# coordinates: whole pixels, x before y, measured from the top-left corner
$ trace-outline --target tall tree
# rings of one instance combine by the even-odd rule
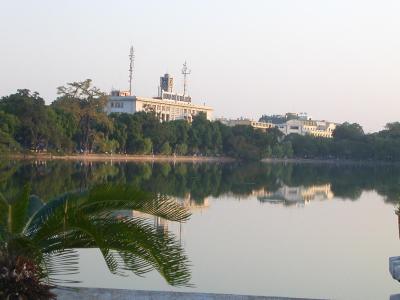
[[[20,89],[14,94],[4,97],[0,101],[0,109],[1,109],[8,114],[14,115],[18,120],[18,126],[13,128],[15,129],[14,136],[17,141],[27,149],[40,150],[47,149],[50,143],[54,148],[58,146],[59,133],[56,129],[57,125],[51,115],[51,110],[46,106],[43,98],[41,98],[37,92],[32,92],[26,89]]]
[[[333,133],[333,137],[336,139],[340,140],[347,139],[351,139],[355,140],[360,139],[364,136],[364,132],[363,129],[359,124],[355,123],[349,124],[351,123],[346,122],[342,124],[337,126]]]
[[[69,83],[65,86],[58,87],[58,94],[60,97],[52,104],[57,108],[65,111],[71,113],[78,125],[78,132],[75,138],[76,138],[80,149],[85,152],[89,152],[92,150],[98,131],[102,131],[107,135],[111,131],[112,125],[104,110],[107,102],[107,96],[96,87],[92,85],[92,79],[87,79],[81,82],[75,82]]]

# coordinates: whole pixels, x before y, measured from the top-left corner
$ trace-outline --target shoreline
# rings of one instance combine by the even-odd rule
[[[129,162],[127,161],[142,162],[156,161],[165,162],[172,162],[176,161],[181,162],[213,162],[226,163],[235,161],[235,159],[227,157],[223,157],[189,156],[179,156],[157,155],[129,155],[115,154],[111,155],[103,154],[89,154],[67,155],[57,156],[59,155],[45,154],[11,154],[4,157],[8,158],[20,160],[54,160],[77,161],[110,161]]]
[[[377,161],[363,161],[343,159],[315,159],[293,158],[281,159],[277,158],[266,158],[261,160],[262,163],[271,163],[269,164],[278,163],[301,164],[317,164],[340,165],[396,165],[400,165],[400,162]]]
[[[120,162],[168,162],[211,163],[220,163],[247,162],[235,158],[223,156],[219,157],[211,156],[184,156],[162,155],[131,155],[115,154],[111,155],[107,154],[71,154],[67,155],[37,154],[25,154],[19,153],[17,154],[6,154],[1,158],[20,160],[57,160],[72,161],[103,162],[111,161]],[[257,161],[261,163],[272,164],[317,164],[340,165],[392,165],[399,166],[400,162],[376,161],[362,161],[342,159],[316,159],[294,158],[265,158]]]

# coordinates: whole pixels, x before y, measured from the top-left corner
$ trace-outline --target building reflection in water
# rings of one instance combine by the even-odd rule
[[[296,205],[303,206],[308,204],[314,200],[327,200],[332,199],[334,195],[331,189],[331,184],[322,184],[324,185],[301,186],[295,187],[283,186],[273,193],[264,188],[252,192],[251,196],[255,196],[262,203],[277,203],[287,205]],[[162,218],[146,214],[136,211],[119,211],[115,213],[121,217],[138,217],[146,219],[152,222],[155,228],[164,233],[171,232],[182,239],[182,224],[171,227],[169,222]],[[210,202],[208,198],[203,199],[201,202],[196,201],[192,198],[190,193],[187,193],[184,198],[176,197],[171,197],[193,213],[200,213],[209,208]]]
[[[253,190],[250,196],[255,196],[262,203],[277,203],[287,205],[296,205],[303,206],[314,200],[328,200],[334,197],[330,184],[322,184],[324,185],[301,186],[295,187],[283,186],[273,193],[264,188],[257,190]],[[169,222],[163,218],[145,214],[137,211],[118,211],[116,213],[117,217],[140,217],[148,220],[161,232],[166,233],[172,233],[177,236],[182,243],[182,239],[184,227],[181,223],[177,224]],[[183,197],[170,197],[189,209],[191,213],[200,213],[209,208],[210,204],[209,198],[205,198],[200,202],[193,199],[190,193],[188,193]]]
[[[302,186],[294,187],[284,186],[280,188],[274,192],[270,192],[264,189],[253,193],[261,203],[282,203],[286,205],[291,205],[295,204],[300,205],[305,205],[309,203],[314,200],[327,200],[332,199],[334,195],[331,189],[331,184],[324,184],[322,185],[314,185],[306,187]]]
[[[169,232],[174,234],[179,237],[180,241],[182,242],[183,225],[180,222],[178,225],[173,222],[169,222],[163,218],[150,215],[137,211],[118,211],[116,215],[122,217],[126,216],[133,217],[137,217],[147,219],[153,222],[153,224],[160,232],[167,233]],[[184,198],[174,197],[169,197],[174,199],[184,207],[189,209],[191,213],[197,213],[201,212],[209,207],[209,199],[207,198],[203,199],[202,202],[195,201],[192,197],[190,193],[187,193]],[[171,227],[171,224],[176,225]]]

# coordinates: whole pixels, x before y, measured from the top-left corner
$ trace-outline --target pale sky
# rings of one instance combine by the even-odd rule
[[[287,112],[306,112],[314,118],[342,122],[347,121],[360,123],[366,131],[381,130],[386,122],[400,121],[399,101],[400,97],[400,0],[378,0],[374,1],[328,0],[180,0],[113,1],[43,0],[0,0],[0,97],[12,93],[21,87],[37,91],[50,103],[56,98],[56,87],[66,83],[91,78],[98,87],[107,92],[113,88],[128,89],[129,47],[133,44],[136,54],[133,89],[137,96],[156,96],[159,76],[168,71],[175,79],[177,92],[182,90],[181,66],[186,59],[192,72],[189,78],[189,90],[194,102],[213,106],[215,116],[257,118],[264,114],[283,114]]]

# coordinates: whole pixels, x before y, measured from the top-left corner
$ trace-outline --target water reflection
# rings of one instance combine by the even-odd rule
[[[309,203],[314,200],[328,200],[334,197],[330,184],[324,184],[320,185],[314,185],[307,187],[302,186],[296,187],[284,186],[280,188],[274,192],[269,192],[265,190],[260,191],[257,193],[257,199],[262,203],[282,203],[285,205],[291,205],[295,204],[303,206]]]
[[[129,216],[147,219],[147,220],[151,220],[155,228],[159,231],[165,233],[169,231],[173,232],[177,236],[179,236],[179,240],[181,243],[182,231],[182,222],[179,222],[179,227],[174,229],[169,228],[170,222],[164,218],[155,215],[151,215],[138,211],[132,211],[128,210],[126,211],[120,211],[118,215],[121,216],[126,215],[124,216]],[[201,212],[209,207],[209,201],[206,197],[201,203],[194,201],[191,196],[189,192],[184,198],[172,197],[173,200],[184,208],[188,211],[192,213],[196,213]]]
[[[281,290],[273,289],[285,282],[295,296],[325,297],[335,295],[342,296],[351,289],[355,295],[366,286],[364,282],[378,282],[377,286],[386,287],[388,276],[386,257],[398,253],[394,251],[391,238],[398,234],[393,229],[393,207],[382,202],[396,204],[400,195],[400,168],[396,166],[361,166],[258,164],[193,164],[109,163],[53,162],[42,163],[8,161],[0,163],[0,191],[6,199],[17,199],[25,183],[31,183],[31,193],[40,197],[31,197],[27,211],[30,218],[39,210],[52,206],[57,197],[74,190],[78,194],[84,194],[95,186],[127,186],[136,190],[143,190],[159,197],[168,196],[191,212],[198,212],[188,224],[172,223],[159,216],[149,216],[131,207],[115,207],[109,216],[116,220],[138,218],[151,227],[155,234],[171,237],[174,233],[174,244],[186,250],[192,261],[193,280],[200,291],[289,295],[286,286]],[[136,284],[129,278],[117,280],[100,267],[96,270],[98,276],[93,275],[93,269],[99,266],[99,257],[94,257],[95,251],[89,251],[81,264],[82,279],[86,285],[131,288],[166,289],[165,285],[151,282],[146,286],[149,275],[142,282],[135,276]],[[343,292],[329,288],[332,281],[344,287]],[[80,245],[69,243],[68,247],[99,247],[92,243]],[[291,269],[296,271],[294,277],[287,276],[286,265],[295,266]],[[300,260],[293,255],[293,249],[297,249],[304,259]],[[101,232],[114,236],[114,230],[107,231],[103,225]],[[321,287],[320,293],[309,294],[316,286]],[[368,284],[364,294],[373,292],[374,288]],[[298,281],[308,272],[311,280]],[[186,234],[181,241],[182,229]],[[344,278],[342,273],[353,274]],[[307,208],[297,210],[296,205]],[[326,269],[331,270],[326,279]],[[57,219],[62,225],[63,218]],[[252,200],[238,202],[243,199]]]
[[[36,290],[38,298],[49,290],[50,285],[65,282],[59,278],[78,273],[78,248],[96,248],[100,250],[110,272],[117,275],[124,275],[129,271],[139,276],[156,269],[169,284],[174,286],[189,285],[190,277],[189,262],[177,238],[167,230],[160,231],[145,219],[133,215],[121,214],[121,211],[131,211],[156,217],[166,221],[183,222],[189,218],[190,212],[183,206],[168,197],[143,192],[131,187],[119,185],[101,185],[88,190],[65,193],[45,204],[36,196],[30,196],[30,187],[26,186],[15,198],[7,198],[0,193],[0,278],[1,296],[5,298],[15,296],[22,291],[31,297]]]
[[[251,196],[260,191],[265,191],[260,197],[260,201],[279,200],[287,204],[304,202],[305,204],[315,198],[329,199],[333,197],[349,200],[357,200],[363,191],[375,190],[379,194],[384,196],[386,202],[397,203],[400,195],[400,166],[321,165],[277,164],[272,165],[262,164],[191,164],[179,163],[173,164],[105,162],[98,163],[92,162],[60,162],[53,161],[45,163],[35,162],[20,162],[6,161],[0,163],[0,189],[6,196],[14,197],[25,182],[30,182],[32,187],[32,194],[40,195],[45,203],[57,195],[72,190],[84,190],[96,184],[126,184],[146,191],[168,195],[184,199],[193,207],[196,203],[202,208],[207,197],[218,197],[225,194],[230,194],[237,198],[243,198]]]

